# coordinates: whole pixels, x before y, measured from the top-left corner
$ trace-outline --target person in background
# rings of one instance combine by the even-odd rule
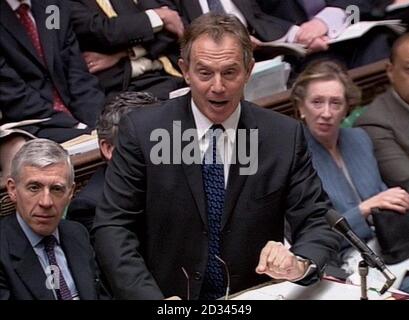
[[[320,61],[310,64],[300,75],[294,84],[291,95],[293,102],[305,124],[305,132],[312,157],[312,162],[335,209],[344,216],[356,234],[372,246],[376,248],[375,234],[372,225],[371,215],[376,213],[372,209],[384,209],[398,212],[402,214],[408,214],[409,204],[409,195],[404,189],[397,187],[388,189],[381,178],[370,138],[361,128],[340,128],[340,124],[349,111],[350,106],[358,103],[360,99],[360,92],[346,72],[339,64],[331,61]],[[356,272],[359,258],[358,252],[353,249],[344,241],[340,257],[340,262],[349,274]],[[401,280],[409,265],[409,260],[392,266],[392,270]]]
[[[233,293],[275,278],[307,285],[318,280],[327,261],[338,250],[339,238],[329,227],[324,218],[330,204],[312,167],[300,123],[292,119],[264,109],[242,100],[244,87],[254,64],[252,45],[247,30],[235,16],[207,13],[194,20],[187,29],[182,40],[180,67],[192,91],[188,94],[162,103],[159,107],[139,109],[123,117],[119,130],[118,143],[107,169],[103,197],[97,207],[93,233],[99,263],[110,284],[115,299],[160,299],[170,296],[195,299],[216,299],[225,295],[228,277],[231,281],[229,288]],[[293,245],[290,249],[283,244],[285,219],[291,224]],[[251,161],[233,161],[248,150],[246,146],[252,146]]]
[[[289,0],[285,1],[277,0],[257,0],[264,12],[276,17],[283,17],[292,24],[288,31],[287,41],[306,45],[310,54],[304,59],[299,60],[293,59],[289,60],[292,64],[297,75],[309,62],[317,59],[326,58],[336,59],[347,66],[348,69],[354,68],[378,61],[387,58],[390,52],[390,38],[396,36],[387,28],[379,28],[370,31],[358,38],[329,45],[328,41],[337,38],[345,29],[349,24],[349,13],[356,13],[355,7],[359,9],[359,16],[360,20],[365,20],[372,8],[371,0]],[[350,10],[351,6],[355,6],[353,11]]]
[[[147,106],[157,103],[157,99],[149,93],[145,92],[123,92],[115,97],[106,104],[97,122],[97,132],[100,151],[102,157],[107,163],[111,160],[113,152],[118,141],[118,132],[120,120],[123,115],[127,114],[136,108]],[[95,215],[96,206],[102,200],[103,187],[105,179],[106,164],[97,169],[88,182],[74,198],[69,205],[66,218],[72,220],[82,223],[89,232],[92,227]]]
[[[99,299],[99,285],[93,251],[85,228],[76,222],[61,220],[65,209],[73,195],[74,187],[74,171],[68,154],[58,143],[45,139],[35,139],[29,141],[22,146],[13,159],[11,175],[7,181],[7,189],[10,199],[16,204],[16,213],[0,219],[0,300],[78,300]]]
[[[163,100],[168,98],[170,92],[185,85],[182,77],[177,67],[177,57],[179,49],[177,39],[183,34],[184,26],[177,12],[158,4],[153,0],[69,0],[72,7],[71,19],[90,72],[98,77],[107,94],[111,96],[123,91],[149,91],[155,96]]]
[[[354,125],[364,129],[370,137],[374,145],[375,155],[378,162],[381,174],[386,184],[391,187],[399,186],[409,191],[409,126],[408,128],[409,119],[409,34],[404,34],[393,44],[390,60],[387,66],[387,75],[392,86],[384,93],[375,98],[371,104],[367,106],[365,111],[356,121]]]
[[[0,2],[0,98],[1,124],[16,122],[20,122],[19,128],[38,138],[48,138],[60,143],[71,139],[85,133],[90,133],[95,126],[96,117],[100,112],[105,101],[105,96],[98,84],[98,79],[89,73],[81,53],[69,19],[70,11],[67,1],[55,0],[5,0]],[[2,139],[0,146],[0,157],[3,175],[6,179],[9,174],[10,162],[15,153],[24,143],[28,136],[15,134],[7,139]],[[26,120],[43,120],[36,123],[30,122],[25,124]]]
[[[292,24],[291,22],[281,18],[269,15],[262,11],[256,0],[183,0],[179,1],[169,0],[158,0],[162,5],[166,5],[178,11],[186,25],[190,24],[195,19],[206,12],[223,13],[227,13],[234,14],[247,28],[249,32],[255,52],[254,52],[256,60],[258,60],[258,49],[260,45],[260,41],[267,42],[275,40],[279,41],[281,40],[285,41],[286,35],[288,30]],[[272,58],[260,56],[260,61],[263,58]]]

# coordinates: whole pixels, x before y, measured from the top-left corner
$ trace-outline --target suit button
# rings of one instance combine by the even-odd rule
[[[202,232],[203,235],[207,236],[208,234],[208,232],[204,230]]]
[[[226,230],[226,234],[230,234],[231,233],[231,229],[227,229],[229,230]]]
[[[200,272],[195,272],[194,275],[194,279],[199,281],[200,279],[201,281],[202,276]]]

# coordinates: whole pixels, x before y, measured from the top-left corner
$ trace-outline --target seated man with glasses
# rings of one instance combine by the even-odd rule
[[[225,295],[226,287],[230,287],[233,293],[267,281],[273,278],[291,281],[306,285],[318,280],[328,259],[339,250],[339,238],[329,227],[325,220],[325,215],[330,207],[328,199],[312,166],[300,123],[288,117],[257,107],[242,99],[244,87],[254,64],[251,41],[246,29],[235,16],[208,13],[195,20],[188,28],[183,38],[179,65],[191,90],[189,94],[165,102],[157,107],[139,109],[123,117],[119,126],[118,143],[107,169],[103,197],[97,208],[93,232],[98,260],[116,299],[160,299],[171,296],[196,299],[217,299]],[[289,249],[283,245],[285,219],[289,222],[293,246]],[[228,266],[231,282],[228,286],[223,264]],[[188,278],[189,290],[185,287]]]

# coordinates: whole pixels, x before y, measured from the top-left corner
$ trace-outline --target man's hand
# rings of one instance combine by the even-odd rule
[[[114,54],[105,54],[94,52],[84,52],[83,55],[84,58],[88,67],[90,73],[96,73],[110,68],[119,62],[121,58],[127,56],[127,52],[126,51],[122,51]]]
[[[409,194],[405,190],[400,187],[394,187],[381,192],[374,196],[362,202],[359,206],[361,212],[365,218],[369,216],[374,208],[378,208],[382,209],[395,211],[404,214],[408,212],[409,208]]]
[[[179,15],[176,11],[170,9],[166,6],[162,6],[162,7],[154,9],[152,9],[156,12],[163,22],[164,26],[164,28],[170,32],[176,34],[179,38],[183,36],[184,30],[184,26],[182,21]]]
[[[283,244],[279,242],[269,241],[262,250],[260,256],[259,263],[255,271],[259,274],[266,274],[273,278],[277,279],[281,279],[291,281],[297,280],[301,278],[305,273],[309,264],[298,260],[296,256],[286,248]]]
[[[307,54],[324,51],[328,50],[329,47],[328,42],[329,38],[326,36],[321,36],[323,37],[319,37],[313,40],[307,48]]]
[[[300,27],[295,37],[295,42],[298,43],[304,44],[308,47],[316,38],[321,37],[327,34],[328,30],[328,29],[327,25],[321,20],[315,18],[311,20],[300,25]]]

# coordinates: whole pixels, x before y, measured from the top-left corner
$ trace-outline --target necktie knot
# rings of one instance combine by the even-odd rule
[[[226,13],[225,12],[224,8],[221,2],[221,0],[207,0],[209,8],[209,11],[220,14]]]
[[[28,13],[30,9],[29,5],[25,3],[21,3],[23,4],[20,4],[16,11],[19,15],[23,15],[28,14]]]
[[[45,237],[44,237],[42,241],[43,241],[44,247],[47,252],[51,252],[49,251],[54,250],[54,248],[57,243],[57,241],[54,235],[50,235]]]
[[[217,130],[221,130],[223,133],[225,130],[225,129],[223,125],[221,124],[213,124],[210,129],[211,130],[215,131]]]

